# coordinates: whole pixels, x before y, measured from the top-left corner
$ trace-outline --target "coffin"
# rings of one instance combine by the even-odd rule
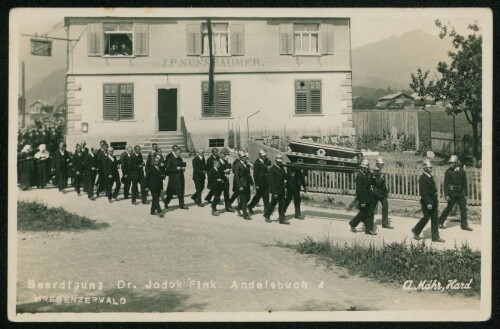
[[[314,170],[339,171],[353,171],[357,169],[361,158],[361,152],[357,150],[353,149],[318,143],[307,141],[294,141],[289,144],[289,149],[286,155],[290,161],[286,166]]]

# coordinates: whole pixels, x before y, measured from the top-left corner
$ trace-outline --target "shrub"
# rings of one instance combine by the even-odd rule
[[[476,295],[480,294],[481,268],[481,251],[473,251],[466,243],[451,249],[437,250],[425,245],[424,241],[420,243],[395,242],[378,247],[373,244],[363,245],[357,242],[350,244],[346,243],[342,245],[338,243],[334,244],[327,240],[317,242],[309,237],[297,245],[292,247],[300,253],[307,254],[314,254],[327,259],[337,265],[346,268],[353,274],[358,274],[365,277],[370,277],[382,282],[394,282],[402,285],[406,280],[412,280],[416,284],[422,280],[438,280],[444,286],[448,285],[448,280],[455,279],[459,282],[468,282],[472,279],[471,290],[445,290],[449,292],[459,292],[468,295]]]
[[[356,143],[357,141],[357,148],[360,149],[366,149],[375,150],[380,142],[380,138],[375,134],[367,134],[357,138]]]
[[[18,201],[18,229],[21,231],[77,231],[90,229],[93,230],[109,227],[109,223],[98,222],[85,217],[80,216],[76,214],[68,212],[61,207],[55,208],[50,208],[45,204],[34,202],[30,202]]]

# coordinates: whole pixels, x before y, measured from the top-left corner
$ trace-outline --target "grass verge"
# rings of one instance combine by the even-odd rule
[[[431,284],[433,279],[440,283],[447,293],[461,293],[467,296],[476,296],[480,294],[481,272],[481,256],[480,251],[473,251],[466,243],[451,249],[437,250],[423,243],[417,243],[395,242],[378,246],[371,244],[367,246],[357,242],[350,244],[346,243],[342,245],[325,240],[318,242],[309,237],[295,245],[286,245],[303,254],[310,254],[318,256],[341,267],[346,268],[350,273],[372,278],[378,281],[396,283],[403,286],[411,279],[413,287],[417,287],[422,282]],[[472,278],[470,289],[452,289],[455,285],[448,286],[449,280],[459,282],[469,283]],[[426,290],[423,285],[420,290]]]
[[[110,227],[108,223],[100,222],[69,212],[62,208],[63,207],[54,208],[38,202],[30,202],[18,201],[18,212],[17,216],[18,220],[18,230],[23,231],[71,231],[94,230]]]

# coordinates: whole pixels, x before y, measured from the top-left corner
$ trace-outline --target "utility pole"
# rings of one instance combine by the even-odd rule
[[[25,85],[25,64],[23,60],[22,65],[22,91],[21,104],[22,124],[22,128],[26,127],[25,126],[25,122],[26,104]]]

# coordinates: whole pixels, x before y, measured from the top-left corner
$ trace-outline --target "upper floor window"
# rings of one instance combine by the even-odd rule
[[[214,56],[244,55],[244,25],[239,23],[211,23],[212,39],[212,51]],[[208,28],[207,23],[195,23],[187,25],[187,35],[186,39],[187,51],[187,55],[198,55],[209,56]]]
[[[211,24],[212,28],[212,50],[214,55],[229,55],[229,27],[227,23],[214,23],[216,24]],[[203,45],[203,55],[209,55],[209,44],[208,27],[206,23],[202,23]]]
[[[104,55],[119,56],[131,56],[133,47],[133,25],[129,23],[123,24],[103,24],[104,34]]]
[[[294,24],[294,36],[295,54],[319,54],[319,24]]]
[[[130,23],[93,23],[88,25],[88,56],[108,56],[112,57],[135,56],[148,56],[148,24]]]
[[[321,23],[282,23],[280,26],[279,42],[280,54],[293,55],[322,55],[333,54],[334,31],[333,24]]]

